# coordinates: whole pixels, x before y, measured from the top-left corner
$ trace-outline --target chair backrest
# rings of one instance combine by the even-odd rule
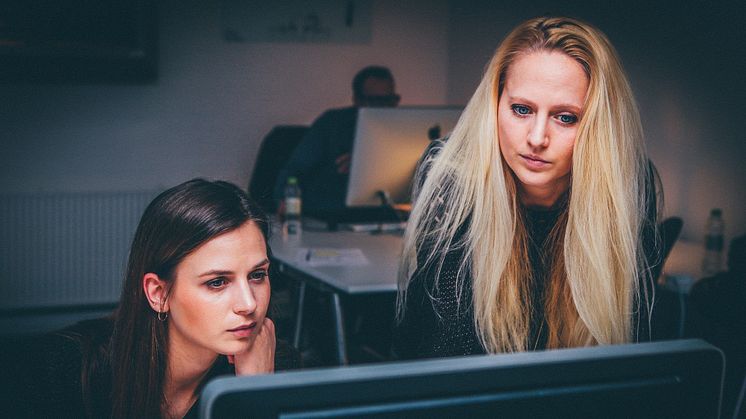
[[[666,261],[679,236],[683,226],[683,220],[678,217],[669,217],[662,221],[659,226],[659,231],[661,238],[660,256],[661,255],[660,263],[652,268],[653,277],[656,281],[661,274]]]
[[[744,400],[746,397],[746,375],[744,375],[744,379],[738,396],[737,398],[736,405],[734,410],[733,417],[735,419],[746,417],[746,408],[744,404]]]
[[[668,217],[657,226],[661,236],[661,258],[660,263],[652,268],[653,279],[657,280],[663,271],[663,267],[666,263],[666,260],[671,252],[671,250],[681,234],[681,229],[684,225],[684,221],[678,217]]]
[[[276,212],[276,204],[272,196],[276,178],[309,127],[298,125],[280,125],[274,127],[263,140],[257,155],[252,174],[248,188],[249,194],[266,212],[271,213]]]
[[[664,262],[670,253],[680,234],[683,227],[683,220],[678,217],[668,217],[661,223],[662,249],[662,259]]]

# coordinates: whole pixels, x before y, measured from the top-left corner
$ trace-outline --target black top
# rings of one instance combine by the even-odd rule
[[[406,306],[403,319],[395,331],[395,351],[401,358],[425,358],[482,354],[487,352],[480,342],[475,328],[472,295],[472,277],[469,271],[459,278],[458,272],[465,254],[463,247],[454,246],[446,255],[439,273],[437,287],[434,286],[437,273],[437,263],[424,264],[428,249],[418,249],[418,268],[413,274],[407,292]],[[528,237],[528,252],[533,275],[532,292],[531,298],[533,310],[530,317],[528,342],[529,350],[545,350],[547,343],[547,330],[543,299],[550,268],[544,246],[547,238],[567,203],[567,195],[551,208],[524,208]],[[648,225],[644,235],[646,256],[651,267],[657,265],[658,255],[655,243],[655,210],[649,212]],[[648,325],[649,313],[642,303],[640,312],[636,314],[636,340],[649,340]],[[430,158],[438,154],[444,143],[439,141],[432,143],[425,155]],[[460,243],[466,231],[466,226],[461,226],[453,243]],[[460,297],[458,283],[459,279],[465,281]],[[652,288],[652,282],[643,284],[649,292]],[[429,167],[425,167],[421,173],[426,173]],[[419,187],[425,181],[419,178]],[[426,157],[423,162],[432,161]]]
[[[99,364],[91,378],[91,386],[83,386],[82,360],[84,356],[83,352],[93,348],[104,352],[112,331],[112,322],[108,319],[99,319],[82,322],[63,331],[50,334],[29,343],[33,350],[18,355],[22,358],[17,366],[11,368],[13,403],[13,417],[68,417],[73,418],[96,417],[108,417],[111,406],[110,394],[111,390],[111,370],[109,365]],[[297,351],[282,341],[278,341],[275,359],[275,370],[294,369],[300,367],[300,358]],[[225,356],[219,356],[206,378],[205,383],[210,379],[222,375],[235,375],[235,370]],[[84,401],[83,387],[90,388],[91,393],[86,398],[91,401],[92,415],[88,414]],[[196,401],[184,418],[198,418],[198,413],[198,401]],[[107,356],[96,358],[107,362]]]

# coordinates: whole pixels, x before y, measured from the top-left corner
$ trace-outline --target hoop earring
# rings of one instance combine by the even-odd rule
[[[163,310],[164,303],[164,299],[160,299],[160,308],[158,312],[157,313],[157,317],[159,321],[164,322],[168,317],[168,312]]]

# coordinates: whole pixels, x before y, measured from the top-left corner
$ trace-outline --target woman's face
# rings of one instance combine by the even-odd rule
[[[519,182],[520,200],[526,205],[549,207],[569,188],[573,149],[583,105],[589,82],[582,66],[572,58],[560,52],[539,51],[518,56],[508,69],[504,87],[498,106],[498,126],[499,144],[502,155]]]
[[[254,341],[266,315],[270,298],[269,265],[264,237],[254,222],[247,222],[240,227],[209,240],[183,259],[176,267],[174,282],[167,300],[169,328],[169,350],[192,355],[236,354],[247,350]]]

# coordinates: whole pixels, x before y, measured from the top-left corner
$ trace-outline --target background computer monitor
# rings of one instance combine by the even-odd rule
[[[405,203],[410,201],[411,181],[418,161],[433,136],[444,136],[454,129],[462,110],[460,107],[400,107],[396,108],[360,108],[358,116],[351,160],[349,181],[346,198],[346,206],[351,207],[383,205],[377,191],[386,191],[394,203]]]
[[[238,417],[267,418],[354,418],[513,417],[544,418],[572,417],[651,418],[674,417],[717,418],[719,414],[724,358],[718,349],[700,340],[675,341],[499,355],[491,355],[279,373],[273,375],[219,378],[207,384],[200,399],[200,414],[203,419]]]

